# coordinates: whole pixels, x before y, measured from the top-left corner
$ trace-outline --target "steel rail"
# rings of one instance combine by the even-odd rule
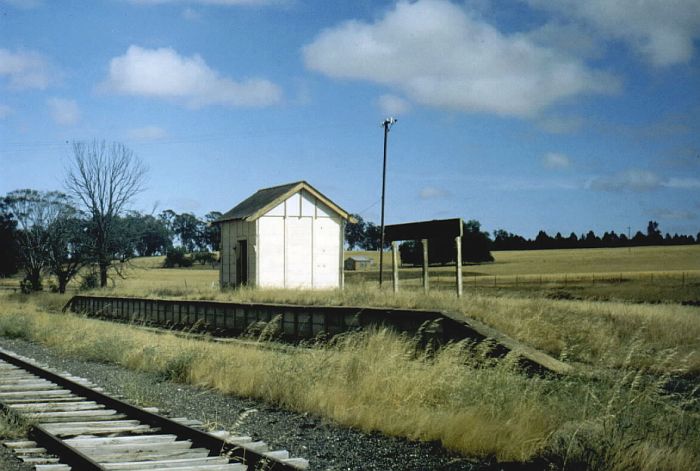
[[[0,348],[0,359],[54,383],[78,395],[104,405],[109,408],[155,428],[159,428],[162,432],[176,435],[180,438],[190,440],[194,446],[210,449],[210,456],[219,456],[224,454],[247,465],[250,471],[264,465],[266,471],[298,470],[298,467],[247,448],[230,443],[225,440],[130,404],[80,384],[53,372],[14,356]],[[76,469],[89,471],[106,469],[83,454],[68,445],[39,426],[33,426],[30,434],[41,441],[46,448],[62,458],[74,460]],[[71,465],[70,461],[65,463]]]

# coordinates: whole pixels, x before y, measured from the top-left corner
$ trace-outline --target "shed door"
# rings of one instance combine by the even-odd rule
[[[236,261],[237,281],[239,285],[246,285],[248,282],[248,257],[247,240],[238,240],[238,249],[236,253],[237,258]]]

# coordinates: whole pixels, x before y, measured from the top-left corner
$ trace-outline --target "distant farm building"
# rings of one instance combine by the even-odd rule
[[[221,227],[220,281],[222,287],[245,285],[263,287],[298,288],[335,288],[343,286],[343,267],[342,263],[345,225],[351,218],[349,214],[305,181],[301,181],[259,190],[223,215],[217,222]]]
[[[360,271],[367,270],[372,267],[373,261],[370,257],[364,256],[351,256],[346,259],[344,263],[345,270],[352,271]]]

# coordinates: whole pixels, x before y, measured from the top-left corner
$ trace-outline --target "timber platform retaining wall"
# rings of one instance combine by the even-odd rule
[[[512,351],[517,352],[522,366],[531,371],[562,373],[570,372],[571,366],[523,344],[474,319],[468,319],[460,315],[442,311],[340,306],[312,306],[254,303],[245,303],[122,297],[90,296],[77,295],[73,297],[64,308],[93,317],[122,322],[149,325],[198,332],[207,332],[217,336],[230,337],[248,334],[262,338],[295,341],[333,337],[338,334],[371,326],[385,326],[416,337],[421,346],[431,344],[435,346],[454,341],[469,339],[479,342],[488,338],[494,341],[490,352],[492,356],[501,357]]]
[[[465,326],[437,311],[329,306],[310,306],[252,303],[242,303],[141,298],[86,296],[79,295],[72,298],[66,306],[73,312],[86,314],[90,316],[125,322],[171,327],[175,329],[193,328],[221,336],[236,336],[245,333],[255,333],[267,327],[269,333],[291,340],[300,340],[334,336],[340,333],[373,325],[383,325],[412,334],[419,332],[429,334],[431,338],[441,343],[465,338]]]

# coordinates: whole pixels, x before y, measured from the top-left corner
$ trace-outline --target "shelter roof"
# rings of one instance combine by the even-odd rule
[[[235,220],[253,221],[259,218],[294,194],[303,189],[315,197],[323,203],[342,218],[351,222],[356,222],[354,218],[347,212],[313,187],[305,181],[298,181],[292,183],[261,189],[246,199],[241,202],[218,219],[216,223]]]

